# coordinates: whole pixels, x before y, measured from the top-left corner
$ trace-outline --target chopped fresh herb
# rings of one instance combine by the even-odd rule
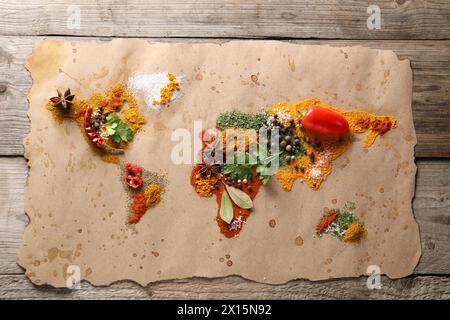
[[[234,159],[234,163],[226,164],[221,165],[221,169],[220,170],[222,174],[226,175],[230,179],[244,179],[249,178],[254,176],[252,168],[254,164],[250,160],[250,156],[247,151],[245,154],[240,153],[239,155],[235,153]],[[237,159],[243,156],[244,163],[237,163]]]
[[[270,154],[266,146],[262,145],[263,144],[258,144],[258,154],[256,155],[257,163],[256,168],[256,172],[260,174],[262,183],[265,184],[269,183],[270,177],[277,171],[270,167],[271,163],[278,157],[278,166],[281,161],[282,151],[272,154]]]
[[[239,164],[240,163],[227,164],[223,164],[220,171],[230,179],[235,180],[241,180],[249,178],[253,178],[255,174],[253,169],[256,168],[256,173],[260,175],[263,184],[267,184],[270,178],[270,177],[277,171],[270,167],[272,161],[281,156],[281,152],[270,154],[268,149],[264,146],[258,142],[258,150],[251,156],[247,151],[244,155],[245,163]],[[256,161],[252,161],[252,159],[256,159]],[[238,157],[236,155],[235,159]]]
[[[221,166],[221,173],[229,177],[229,179],[245,179],[251,177],[253,177],[252,165],[248,164],[225,164]]]
[[[105,132],[110,138],[113,142],[118,143],[122,141],[127,142],[133,140],[133,132],[127,123],[123,122],[115,111],[106,117],[107,122],[104,127],[105,128]]]
[[[253,129],[257,131],[265,124],[268,118],[267,113],[261,113],[255,114],[245,113],[237,111],[233,111],[227,112],[222,113],[217,117],[216,122],[219,128],[219,129],[223,130],[232,128]]]

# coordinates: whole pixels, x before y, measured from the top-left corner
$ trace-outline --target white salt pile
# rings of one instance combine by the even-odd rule
[[[154,105],[153,102],[155,100],[160,101],[160,90],[170,82],[167,76],[167,72],[162,72],[155,74],[146,74],[140,73],[130,76],[128,80],[128,87],[136,94],[143,93],[145,103],[151,108],[155,110],[160,110],[162,105]],[[170,101],[179,98],[182,94],[181,90],[179,90],[174,92],[172,97]],[[177,77],[177,81],[181,82],[181,78]]]

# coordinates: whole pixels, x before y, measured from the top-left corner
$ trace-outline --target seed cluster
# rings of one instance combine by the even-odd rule
[[[292,119],[286,122],[280,121],[277,114],[274,114],[271,118],[270,116],[268,123],[270,127],[279,129],[279,136],[273,137],[275,141],[279,141],[279,146],[282,153],[284,157],[285,162],[289,164],[290,163],[295,160],[296,157],[305,154],[305,149],[302,142],[302,138],[295,133],[296,129],[294,120]]]

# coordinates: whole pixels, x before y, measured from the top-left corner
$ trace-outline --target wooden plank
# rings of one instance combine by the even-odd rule
[[[73,12],[69,7],[72,2],[48,0],[24,0],[19,3],[4,1],[0,2],[0,33],[4,35],[56,35],[142,37],[229,37],[238,38],[261,37],[351,39],[449,39],[450,29],[450,2],[442,0],[438,1],[381,0],[377,1],[363,0],[359,1],[347,0],[330,1],[320,0],[248,1],[236,0],[229,1],[215,0],[202,1],[192,0],[161,0],[145,1],[133,0],[111,1],[98,1],[80,0],[76,2],[80,10],[80,28],[69,28],[67,22]],[[374,4],[379,5],[381,16],[381,28],[372,30],[367,27],[368,7]]]
[[[313,40],[292,41],[292,42],[306,44],[329,44],[335,46],[362,45],[367,47],[394,50],[403,59],[410,59],[414,74],[413,103],[413,110],[418,141],[416,148],[416,157],[450,157],[450,128],[449,124],[450,114],[450,41],[356,41],[343,40],[335,41]],[[29,130],[29,123],[26,113],[28,104],[26,96],[31,86],[31,80],[29,74],[23,65],[26,58],[31,52],[34,45],[42,37],[5,37],[0,39],[0,155],[23,155],[22,140]],[[166,39],[165,41],[209,42],[221,43],[228,40],[212,39]],[[70,38],[52,37],[53,39],[78,40],[83,38]]]
[[[28,222],[28,218],[24,212],[24,188],[28,170],[26,160],[22,157],[12,157],[10,158],[0,157],[0,250],[2,253],[0,256],[0,274],[9,273],[23,273],[23,271],[16,263],[16,258],[21,242],[23,231]]]
[[[450,274],[450,160],[418,160],[418,170],[416,196],[413,203],[414,212],[417,222],[419,223],[422,241],[423,253],[419,264],[415,270],[415,274]],[[0,249],[2,253],[0,257],[0,274],[24,273],[23,271],[15,262],[24,228],[27,222],[23,207],[24,195],[23,189],[27,173],[27,164],[24,158],[18,157],[0,157]]]
[[[158,282],[142,287],[131,282],[119,282],[107,287],[94,287],[84,282],[80,290],[57,289],[46,286],[42,287],[35,286],[23,275],[0,275],[0,299],[156,299],[443,299],[450,299],[450,276],[417,276],[396,280],[391,280],[386,277],[381,278],[382,289],[378,290],[369,290],[366,285],[367,278],[344,279],[315,282],[304,280],[295,280],[282,285],[270,285],[247,281],[239,277],[231,277],[211,279],[199,278]]]

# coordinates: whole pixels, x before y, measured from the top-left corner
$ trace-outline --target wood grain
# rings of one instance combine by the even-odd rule
[[[80,8],[80,28],[68,28],[67,22],[72,12],[68,6],[74,2],[58,0],[23,0],[19,2],[1,1],[0,6],[0,34],[5,35],[59,35],[137,37],[228,37],[239,38],[258,37],[357,39],[449,39],[450,32],[450,2],[444,0],[424,1],[400,0],[359,1],[347,0],[328,1],[324,0],[294,0],[268,1],[234,0],[230,1],[214,0],[203,1],[191,0],[164,0],[142,1],[137,0],[107,1],[97,1],[79,0],[75,2]],[[368,13],[367,8],[374,3],[381,9],[381,28],[377,30],[369,30],[367,26]]]
[[[449,124],[450,114],[450,41],[402,41],[336,40],[332,41],[316,40],[297,40],[291,42],[306,44],[329,44],[335,46],[361,45],[374,48],[394,50],[401,59],[410,59],[414,74],[413,101],[413,112],[418,140],[416,148],[416,157],[450,157],[450,128]],[[31,86],[31,80],[28,72],[23,66],[26,58],[31,52],[34,45],[42,37],[5,37],[0,39],[0,155],[23,155],[22,140],[29,130],[29,123],[26,113],[28,105],[26,96]],[[167,39],[163,41],[204,42],[213,42],[220,43],[228,40],[212,39]],[[51,37],[53,39],[80,40],[80,38]],[[99,38],[89,40],[99,41]]]
[[[416,276],[395,280],[391,280],[385,277],[381,278],[382,289],[378,290],[369,290],[366,285],[367,278],[344,279],[315,282],[304,280],[295,280],[282,285],[269,285],[248,281],[238,277],[232,277],[211,279],[199,278],[159,282],[143,287],[130,282],[119,282],[107,287],[95,287],[83,282],[80,290],[57,289],[49,287],[36,287],[22,275],[0,275],[0,299],[155,299],[444,299],[450,299],[450,276]]]
[[[413,204],[415,218],[419,224],[423,250],[420,262],[416,269],[414,274],[450,274],[450,160],[431,161],[419,159],[416,194]],[[23,157],[0,157],[0,249],[2,253],[0,257],[0,274],[8,274],[23,273],[23,270],[15,262],[24,228],[27,222],[23,207],[24,197],[24,186],[27,174],[27,163]]]

